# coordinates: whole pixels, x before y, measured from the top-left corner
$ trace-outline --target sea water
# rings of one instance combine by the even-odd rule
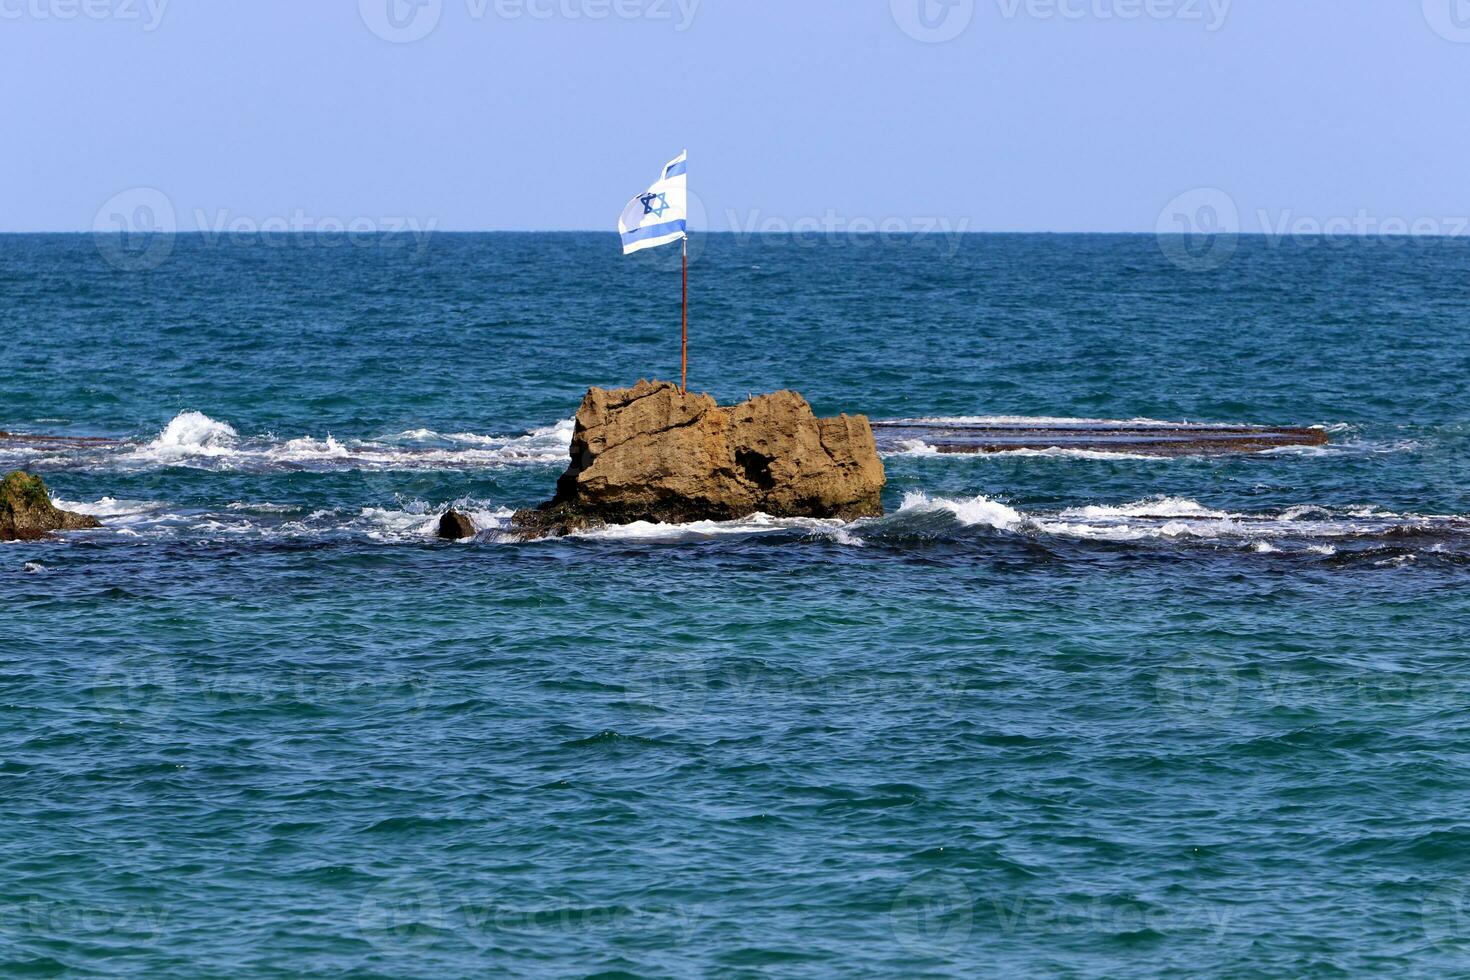
[[[0,237],[0,430],[120,439],[92,448],[0,449],[0,467],[38,471],[62,506],[97,516],[105,528],[0,550],[0,974],[471,976],[1232,976],[1449,975],[1470,969],[1470,343],[1470,244],[1456,240],[1236,240],[1198,261],[1147,236],[698,237],[691,269],[691,386],[726,401],[789,386],[818,410],[891,418],[1030,417],[1324,425],[1332,444],[1249,456],[1154,458],[1061,450],[955,457],[908,445],[886,457],[888,517],[855,522],[771,519],[609,528],[564,540],[517,544],[501,533],[511,512],[550,496],[584,389],[677,375],[678,252],[621,258],[612,234],[362,237],[197,237],[135,242],[68,236]],[[474,542],[435,542],[436,516],[454,504],[485,529]]]

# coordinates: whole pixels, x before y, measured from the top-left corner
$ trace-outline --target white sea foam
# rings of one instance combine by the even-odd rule
[[[347,459],[352,454],[329,433],[324,440],[307,437],[302,437],[289,440],[282,446],[265,450],[268,457],[285,461],[319,461]]]
[[[94,502],[54,500],[57,507],[97,517],[104,527],[92,534],[151,539],[243,537],[265,540],[366,540],[390,544],[434,540],[440,516],[451,507],[469,515],[481,531],[497,532],[506,528],[513,511],[467,497],[437,505],[414,500],[395,507],[366,507],[354,509],[319,509],[293,519],[303,508],[281,504],[232,503],[219,510],[183,507],[164,502],[117,500],[106,496]]]
[[[1027,513],[983,495],[964,499],[938,498],[919,492],[907,493],[899,511],[885,520],[891,525],[922,514],[949,513],[961,525],[1036,536],[1117,542],[1180,539],[1223,542],[1264,543],[1277,550],[1301,550],[1324,555],[1336,554],[1337,547],[1320,542],[1373,537],[1406,531],[1470,535],[1470,522],[1455,516],[1399,515],[1372,508],[1329,509],[1312,505],[1295,506],[1280,512],[1238,513],[1209,508],[1187,498],[1160,497],[1119,505],[1091,505],[1054,512]]]
[[[574,432],[574,419],[566,419],[549,426],[535,428],[519,436],[490,435],[468,432],[442,433],[426,428],[420,428],[397,433],[392,440],[416,443],[456,443],[475,446],[516,450],[528,456],[552,456],[558,460],[565,458]]]
[[[961,524],[970,526],[981,525],[1006,530],[1016,529],[1026,523],[1026,519],[1019,511],[984,496],[978,496],[965,500],[956,500],[942,497],[934,498],[920,491],[912,491],[905,495],[899,513],[922,513],[945,512],[952,514]]]
[[[511,436],[462,432],[443,435],[428,429],[414,429],[377,440],[340,439],[330,432],[281,438],[269,435],[243,437],[235,426],[196,411],[185,411],[174,417],[154,439],[145,443],[111,447],[80,446],[46,451],[51,459],[81,468],[138,470],[166,466],[250,472],[284,469],[317,471],[474,470],[511,466],[560,464],[566,461],[573,430],[572,419]]]
[[[46,451],[32,446],[21,446],[9,444],[0,445],[0,464],[7,468],[21,468],[21,464],[40,456],[46,455]]]
[[[879,454],[886,457],[905,456],[936,456],[940,454],[936,448],[925,443],[920,439],[900,440],[896,449],[885,452]]]
[[[1257,455],[1266,456],[1329,457],[1387,455],[1417,452],[1421,447],[1421,442],[1410,439],[1381,442],[1377,441],[1360,441],[1334,442],[1326,445],[1308,446],[1281,446],[1259,451]],[[1329,427],[1328,431],[1336,431],[1334,427]]]
[[[982,458],[1032,458],[1107,461],[1118,461],[1123,460],[1153,462],[1168,462],[1172,457],[1117,451],[1095,450],[1061,447],[1049,447],[1042,449],[1024,448],[991,453],[977,454]]]
[[[1115,543],[1176,541],[1234,548],[1257,554],[1287,553],[1329,556],[1375,541],[1414,542],[1414,550],[1465,551],[1470,540],[1470,519],[1454,516],[1399,514],[1371,506],[1329,507],[1309,504],[1258,512],[1232,512],[1183,497],[1157,497],[1125,503],[1093,504],[1057,510],[1025,510],[985,495],[952,498],[915,491],[906,494],[899,509],[886,517],[851,521],[772,517],[761,513],[736,521],[702,521],[679,525],[643,523],[596,528],[573,536],[586,541],[653,544],[685,544],[766,536],[819,538],[850,548],[919,535],[927,538],[957,536],[956,528],[974,528],[984,535]],[[56,506],[97,517],[105,527],[85,534],[102,537],[354,541],[388,544],[422,544],[434,540],[440,515],[450,507],[469,514],[482,533],[476,539],[481,545],[514,540],[507,532],[513,511],[489,501],[466,498],[448,502],[402,501],[395,505],[313,510],[282,503],[236,502],[212,508],[181,506],[153,500],[128,500],[105,497],[92,502],[56,499]]]
[[[1143,517],[1166,518],[1216,518],[1223,519],[1235,516],[1225,512],[1209,509],[1190,499],[1174,497],[1157,497],[1125,505],[1113,506],[1092,505],[1061,511],[1059,516],[1085,519]]]
[[[343,524],[342,529],[354,534],[360,534],[371,540],[384,543],[421,542],[436,539],[440,516],[451,507],[467,515],[481,533],[502,531],[507,525],[513,513],[510,509],[494,507],[483,501],[462,499],[443,505],[431,506],[421,501],[414,501],[399,509],[368,507],[362,509]]]
[[[197,411],[187,411],[179,414],[171,420],[157,438],[136,452],[158,458],[199,456],[210,457],[226,456],[234,453],[239,433],[230,425],[215,420]]]
[[[644,543],[683,543],[797,531],[802,531],[825,536],[842,543],[848,528],[843,521],[811,518],[777,518],[759,512],[747,518],[729,521],[701,521],[679,524],[636,522],[625,525],[609,525],[578,532],[571,536],[584,539]]]
[[[1029,458],[1116,461],[1125,460],[1155,462],[1168,462],[1170,457],[1125,452],[1058,447],[1050,447],[1042,449],[1024,448],[978,453],[942,453],[935,447],[926,443],[921,439],[900,440],[895,449],[879,452],[883,457],[928,457],[943,456],[955,459],[1002,459]]]
[[[105,496],[94,502],[75,502],[58,498],[53,500],[53,504],[60,509],[83,514],[111,522],[124,522],[163,512],[169,506],[163,502],[136,500],[119,500],[109,496]]]
[[[231,502],[226,508],[233,511],[244,511],[263,514],[279,514],[294,513],[303,509],[297,505],[265,502],[260,503],[246,502]]]

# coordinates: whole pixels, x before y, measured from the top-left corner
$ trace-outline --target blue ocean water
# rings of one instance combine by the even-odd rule
[[[888,518],[852,523],[797,521],[618,529],[560,541],[510,543],[495,532],[509,511],[550,496],[583,390],[678,372],[678,253],[619,257],[614,235],[506,235],[114,241],[77,236],[0,236],[0,430],[118,437],[117,447],[0,451],[0,467],[39,471],[63,505],[98,515],[105,529],[0,549],[0,974],[173,976],[1219,976],[1470,975],[1470,344],[1470,243],[1455,240],[1235,241],[1223,262],[1174,262],[1151,236],[699,237],[692,270],[691,385],[726,400],[787,386],[819,410],[884,418],[1026,416],[1324,425],[1333,445],[1239,457],[1111,458],[1073,452],[939,457],[916,445],[888,456]],[[491,530],[469,544],[434,542],[434,517],[455,502]]]

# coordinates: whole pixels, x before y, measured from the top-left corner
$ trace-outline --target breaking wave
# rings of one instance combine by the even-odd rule
[[[911,492],[896,513],[875,523],[888,532],[899,530],[905,524],[935,514],[949,515],[959,527],[988,529],[1046,539],[1103,542],[1174,542],[1243,548],[1262,555],[1289,551],[1330,556],[1349,546],[1419,540],[1430,550],[1470,553],[1470,520],[1462,516],[1399,514],[1371,507],[1333,508],[1306,505],[1248,514],[1211,509],[1186,498],[1158,497],[1120,505],[1089,505],[1050,512],[1027,513],[982,495],[966,499],[933,498],[921,492]]]
[[[862,546],[863,540],[854,531],[861,523],[852,524],[835,519],[799,518],[778,518],[763,514],[756,514],[747,518],[729,521],[702,521],[683,524],[665,524],[645,522],[603,527],[577,533],[571,537],[586,540],[637,543],[692,543],[732,538],[777,534],[798,534],[827,539],[845,545]]]
[[[1262,512],[1234,512],[1211,508],[1187,498],[1158,497],[1122,504],[1099,504],[1032,512],[983,495],[964,498],[936,497],[917,491],[906,494],[899,509],[884,517],[852,521],[772,517],[761,513],[739,520],[671,524],[639,523],[599,528],[572,535],[567,541],[584,545],[687,545],[766,538],[824,543],[845,547],[902,547],[939,542],[984,544],[1006,539],[1056,544],[1223,549],[1245,555],[1334,557],[1358,552],[1394,560],[1407,554],[1441,555],[1459,561],[1470,561],[1470,518],[1451,515],[1400,514],[1368,506],[1337,508],[1304,505]],[[440,515],[451,506],[469,514],[480,531],[475,543],[523,546],[509,531],[513,509],[484,500],[469,499],[432,503],[416,500],[394,506],[314,510],[286,503],[239,501],[215,508],[181,508],[162,501],[102,499],[92,502],[56,501],[58,506],[97,517],[105,528],[68,534],[85,539],[130,538],[216,541],[319,542],[350,541],[389,544],[433,543]]]
[[[391,544],[427,543],[435,540],[440,515],[451,506],[469,515],[484,536],[495,538],[508,524],[512,511],[481,500],[465,498],[440,504],[412,501],[396,507],[321,509],[308,512],[301,506],[269,502],[233,502],[222,508],[187,508],[160,501],[103,498],[90,503],[55,499],[55,506],[96,517],[105,524],[101,529],[69,533],[68,537],[141,539],[158,541],[185,540],[204,542],[334,542],[349,541]]]
[[[174,417],[155,438],[146,442],[125,442],[104,446],[80,445],[40,450],[33,447],[2,447],[0,454],[6,461],[24,458],[28,464],[92,470],[133,471],[175,467],[234,472],[444,470],[469,470],[513,466],[559,464],[566,461],[573,430],[572,419],[513,435],[488,435],[464,432],[443,435],[425,428],[369,439],[338,439],[332,432],[281,439],[271,435],[243,437],[234,426],[196,411],[185,411]]]
[[[156,459],[194,457],[219,457],[235,454],[239,438],[238,432],[230,425],[215,420],[197,411],[187,411],[180,414],[170,421],[157,438],[136,452]]]

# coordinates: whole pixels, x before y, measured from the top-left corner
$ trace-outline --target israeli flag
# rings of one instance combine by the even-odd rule
[[[625,255],[682,240],[687,237],[687,150],[664,167],[661,177],[647,191],[629,202],[619,221],[619,229]]]

